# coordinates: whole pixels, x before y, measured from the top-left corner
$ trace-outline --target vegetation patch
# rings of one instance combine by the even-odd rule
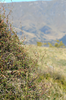
[[[63,74],[62,71],[64,72],[65,67],[66,65],[66,61],[64,53],[65,55],[66,53],[66,49],[64,48],[58,48],[60,49],[53,47],[52,49],[48,47],[40,47],[41,45],[41,43],[36,43],[40,46],[28,45],[23,45],[20,41],[18,37],[14,31],[13,32],[12,28],[10,24],[10,28],[9,30],[8,23],[7,19],[1,15],[0,16],[0,42],[1,40],[0,47],[0,62],[1,60],[0,67],[0,99],[3,100],[66,100],[66,80],[66,74]],[[62,54],[63,50],[65,52]],[[61,66],[61,67],[58,66],[62,65]],[[59,72],[60,69],[60,74]],[[62,60],[61,58],[62,56]]]

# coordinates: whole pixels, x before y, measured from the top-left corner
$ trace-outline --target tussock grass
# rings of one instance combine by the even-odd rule
[[[42,47],[31,45],[27,45],[23,48],[26,48],[29,54],[29,57],[33,58],[35,60],[37,59],[38,64],[37,66],[38,68],[37,73],[40,73],[39,78],[37,79],[36,85],[40,88],[42,86],[38,85],[37,84],[41,84],[45,83],[46,87],[48,82],[48,84],[51,84],[50,88],[46,88],[49,89],[46,91],[48,91],[46,95],[48,96],[48,99],[46,99],[46,97],[43,99],[47,100],[63,100],[61,99],[65,100],[66,98],[66,48],[56,48]],[[55,99],[51,96],[54,95],[52,96],[56,95],[55,98]],[[50,96],[49,94],[50,91]],[[62,97],[63,95],[63,99]]]

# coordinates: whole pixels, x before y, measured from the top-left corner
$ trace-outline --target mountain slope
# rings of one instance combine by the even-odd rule
[[[8,3],[4,4],[3,4],[6,10],[6,15],[8,15],[10,9],[12,9],[12,12],[10,16],[9,15],[10,22],[13,22],[13,26],[17,32],[17,34],[19,37],[24,36],[26,37],[28,43],[35,44],[36,44],[36,41],[44,41],[44,40],[48,41],[48,40],[50,41],[58,39],[60,39],[64,36],[66,35],[66,0],[55,0],[51,1],[43,1],[27,2],[21,2],[15,3],[17,2],[6,4]],[[31,34],[33,35],[30,35]]]

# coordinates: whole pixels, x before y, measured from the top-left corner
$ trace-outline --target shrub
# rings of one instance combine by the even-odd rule
[[[0,94],[1,92],[1,99],[4,100],[2,99],[9,100],[14,100],[18,98],[19,98],[19,100],[26,98],[25,99],[25,100],[29,100],[29,98],[34,98],[32,99],[39,98],[38,96],[37,98],[37,92],[35,92],[37,89],[34,83],[35,79],[36,80],[35,78],[31,78],[31,73],[35,73],[35,67],[33,66],[37,65],[37,62],[33,60],[30,58],[29,57],[27,52],[24,48],[24,47],[21,46],[21,41],[20,43],[19,39],[14,31],[12,29],[10,24],[10,30],[6,22],[5,23],[3,19],[2,18],[2,14],[0,17],[0,42],[1,40],[0,47],[0,61],[1,61],[0,65],[1,71],[0,69],[1,74],[0,77],[1,83],[0,87],[1,89]],[[19,80],[21,81],[18,81]]]
[[[37,46],[42,46],[42,42],[37,42]]]

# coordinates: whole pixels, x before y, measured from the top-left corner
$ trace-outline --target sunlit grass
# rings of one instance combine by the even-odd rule
[[[60,69],[60,73],[61,71],[63,75],[66,69],[66,48],[55,48],[41,47],[32,45],[28,46],[26,45],[25,47],[27,50],[29,54],[29,56],[33,58],[34,59],[38,59],[38,64],[39,68],[43,69],[42,70],[42,72],[44,68],[48,68],[53,69],[59,71]]]
[[[49,82],[55,85],[52,86],[58,86],[56,87],[60,90],[57,90],[63,92],[60,94],[64,95],[64,99],[63,100],[65,100],[66,96],[65,94],[66,92],[66,48],[56,48],[42,47],[32,45],[28,46],[26,44],[25,49],[27,49],[28,52],[30,57],[32,57],[34,60],[39,59],[37,60],[38,64],[38,70],[37,70],[40,75],[38,79],[37,80],[37,84],[43,82],[41,81],[46,80],[44,81],[46,85],[48,85],[46,83]],[[51,96],[53,95],[49,96],[51,100],[54,100],[53,97]],[[57,99],[58,98],[54,99],[57,100],[59,100],[59,98]],[[55,87],[51,88],[54,89],[54,88]],[[55,92],[57,92],[56,89]],[[57,94],[56,95],[57,97]],[[61,100],[63,99],[60,99]]]

